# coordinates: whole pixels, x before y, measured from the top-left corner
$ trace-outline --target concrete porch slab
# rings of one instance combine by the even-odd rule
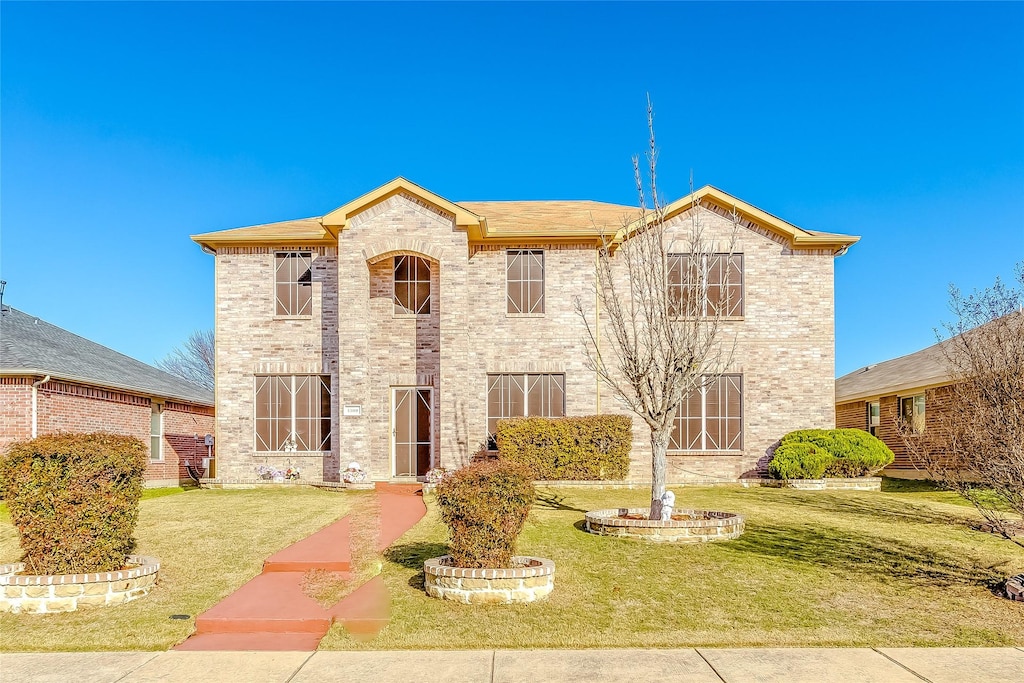
[[[1024,680],[1024,652],[1016,648],[878,648],[879,651],[934,683],[1019,683]]]
[[[523,681],[534,683],[573,681],[586,681],[590,683],[616,683],[638,679],[671,681],[683,683],[721,683],[720,679],[695,650],[624,650],[580,650],[576,651],[556,650],[504,650],[495,652],[493,683],[517,683]]]
[[[782,681],[789,683],[820,683],[824,681],[841,681],[845,683],[920,683],[922,679],[875,651],[867,648],[779,648],[757,649],[720,649],[698,648],[699,652],[726,683],[764,683]]]

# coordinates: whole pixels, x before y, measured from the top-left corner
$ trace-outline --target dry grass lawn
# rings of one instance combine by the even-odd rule
[[[579,529],[586,509],[645,505],[646,491],[545,489],[520,540],[520,552],[553,558],[557,567],[555,591],[545,602],[519,606],[466,606],[428,598],[422,590],[422,560],[445,553],[445,530],[430,499],[428,517],[389,549],[382,572],[392,597],[392,622],[375,640],[361,644],[336,625],[321,644],[321,649],[677,647],[684,646],[1024,646],[1024,605],[997,596],[993,591],[1007,575],[1024,571],[1024,549],[972,528],[978,518],[953,495],[925,485],[886,483],[891,492],[802,492],[775,489],[677,488],[677,506],[736,511],[747,517],[747,533],[733,542],[694,545],[659,545],[593,536]]]
[[[137,552],[157,556],[161,561],[159,585],[150,595],[122,606],[51,615],[22,615],[0,614],[0,650],[11,651],[160,650],[167,649],[191,634],[195,619],[171,620],[171,614],[198,615],[260,572],[264,558],[344,516],[353,499],[352,494],[329,492],[310,488],[228,491],[171,489],[172,496],[161,490],[148,491],[141,503]],[[20,556],[16,532],[5,510],[0,505],[0,563],[16,561]]]

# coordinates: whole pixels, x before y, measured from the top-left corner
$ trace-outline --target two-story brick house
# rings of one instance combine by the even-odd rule
[[[633,207],[590,201],[487,201],[455,203],[399,178],[322,216],[195,235],[193,239],[216,257],[217,423],[218,477],[227,481],[251,479],[258,463],[299,466],[305,479],[336,480],[349,461],[357,461],[377,480],[423,475],[432,466],[457,466],[484,444],[499,418],[526,415],[562,416],[626,411],[584,362],[582,324],[573,306],[578,297],[596,317],[595,272],[598,245],[637,215]],[[706,237],[724,242],[734,230],[733,210],[739,218],[739,233],[732,257],[713,270],[739,299],[725,327],[737,344],[733,366],[719,384],[690,399],[679,417],[670,458],[670,480],[734,479],[755,468],[778,437],[793,429],[834,426],[834,349],[833,260],[858,238],[803,230],[710,186],[668,206],[669,237],[685,234],[697,199]],[[649,437],[636,419],[631,479],[649,478]]]

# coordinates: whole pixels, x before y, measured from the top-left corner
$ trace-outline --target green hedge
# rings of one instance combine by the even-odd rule
[[[632,446],[632,420],[626,415],[594,415],[590,416],[557,418],[519,418],[499,421],[497,435],[499,457],[505,461],[523,465],[531,471],[535,480],[623,480],[628,474],[630,453]]]
[[[42,436],[30,441],[13,444],[0,462],[0,496],[4,499],[19,535],[27,572],[37,574],[66,574],[120,570],[134,547],[133,533],[138,519],[138,504],[141,497],[148,450],[145,444],[136,438],[104,433],[89,434],[62,434]]]
[[[775,453],[776,459],[781,451],[785,451],[783,459],[775,469],[769,462],[769,470],[772,475],[781,478],[859,477],[873,475],[894,461],[894,454],[883,442],[865,431],[858,429],[813,429],[795,431],[785,435]],[[806,449],[792,450],[787,449],[795,445],[809,445],[814,447],[816,452],[823,452],[831,457],[831,462],[827,463],[821,476],[781,476],[775,472],[790,471],[794,466],[792,461],[803,455],[814,458],[814,462],[801,467],[808,471],[817,471],[819,458],[814,457]]]
[[[449,553],[455,566],[470,568],[509,568],[515,551],[516,540],[522,529],[536,497],[535,488],[529,471],[523,466],[497,460],[476,462],[445,476],[436,487],[437,501],[442,520],[450,529]]]
[[[769,473],[774,477],[780,479],[820,479],[835,459],[832,455],[809,443],[784,443],[775,449],[773,458],[768,465]]]

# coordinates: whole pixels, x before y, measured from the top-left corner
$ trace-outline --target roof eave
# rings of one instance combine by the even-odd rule
[[[121,391],[152,398],[172,399],[178,402],[214,408],[214,400],[207,401],[168,392],[155,392],[150,389],[123,384],[99,381],[91,378],[85,378],[62,372],[45,370],[40,368],[1,368],[0,376],[34,376],[43,377],[48,376],[53,380],[59,380]]]

